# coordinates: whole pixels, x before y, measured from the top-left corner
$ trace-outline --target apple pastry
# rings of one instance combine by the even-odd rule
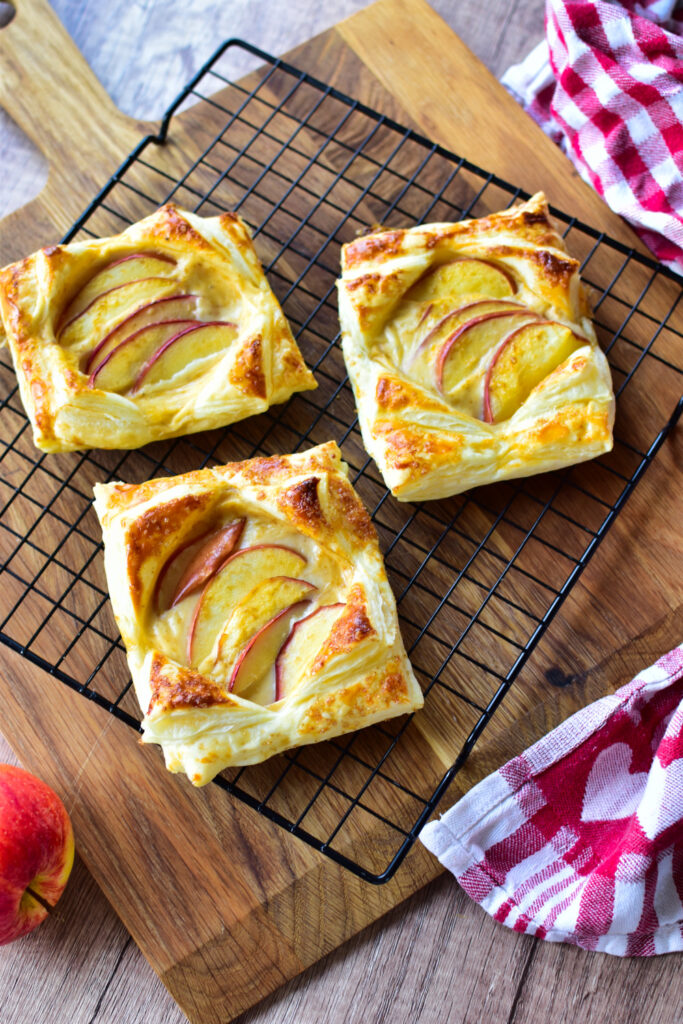
[[[521,205],[480,219],[383,231],[360,238],[343,246],[341,275],[338,286],[343,351],[356,400],[363,441],[395,497],[404,500],[439,499],[482,484],[543,472],[587,460],[612,449],[614,400],[608,362],[598,346],[577,261],[569,255],[549,216],[545,197],[540,193]]]
[[[205,219],[168,204],[117,236],[46,248],[0,271],[0,313],[37,448],[50,452],[90,448],[135,448],[151,441],[218,427],[260,412],[316,384],[302,358],[279,305],[266,280],[245,224],[233,213]]]
[[[186,773],[193,784],[204,785],[225,767],[257,763],[285,749],[326,739],[421,707],[422,695],[403,647],[395,605],[371,520],[348,480],[337,445],[332,441],[301,454],[256,459],[135,485],[97,484],[95,506],[103,527],[106,571],[113,608],[124,642],[143,717],[143,741],[162,745],[168,769]]]

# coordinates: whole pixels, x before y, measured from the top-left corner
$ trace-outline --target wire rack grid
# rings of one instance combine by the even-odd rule
[[[320,386],[281,407],[223,430],[158,443],[137,451],[36,455],[9,359],[0,357],[4,397],[0,405],[0,555],[2,561],[0,640],[136,730],[141,723],[104,579],[99,528],[91,504],[93,481],[119,479],[132,482],[242,458],[293,451],[335,438],[352,470],[352,480],[372,514],[396,597],[406,647],[426,696],[424,711],[336,740],[290,752],[258,766],[225,772],[215,781],[234,796],[369,882],[384,882],[392,876],[680,414],[680,288],[668,270],[561,211],[552,210],[593,294],[596,328],[611,365],[618,405],[617,435],[611,455],[565,471],[484,488],[444,501],[409,506],[393,500],[363,448],[340,349],[334,289],[340,245],[374,225],[397,226],[482,215],[509,205],[526,193],[309,76],[239,40],[230,40],[209,60],[168,110],[158,134],[141,141],[63,240],[114,234],[170,199],[205,215],[234,209],[250,224],[262,263]],[[241,85],[230,81],[221,64],[233,49],[263,62]]]

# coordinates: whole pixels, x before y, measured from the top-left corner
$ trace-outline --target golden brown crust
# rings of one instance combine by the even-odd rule
[[[341,654],[346,654],[356,645],[377,635],[367,615],[367,604],[362,584],[355,584],[349,591],[345,609],[336,621],[328,638],[314,661],[312,671],[317,672],[324,668],[330,660]]]
[[[327,480],[327,491],[331,501],[331,506],[336,512],[334,525],[337,530],[343,529],[347,531],[353,540],[363,547],[367,544],[377,544],[377,538],[375,529],[365,507],[349,482],[345,477],[335,475]]]
[[[211,246],[199,232],[180,214],[176,206],[170,202],[159,208],[158,214],[150,228],[148,238],[152,241],[162,241],[175,244],[182,249],[189,246],[210,252]]]
[[[380,375],[377,380],[375,392],[375,399],[379,413],[392,413],[418,405],[423,410],[439,412],[443,410],[443,403],[438,401],[430,401],[429,397],[404,378],[393,376]]]
[[[362,237],[348,244],[345,249],[345,256],[346,266],[350,268],[374,259],[398,255],[401,251],[405,236],[405,231],[398,230],[396,231],[384,231],[380,234],[376,234]],[[370,275],[364,275],[365,279]],[[371,275],[375,277],[380,275]]]
[[[436,462],[442,459],[452,459],[456,456],[459,439],[454,439],[445,433],[441,433],[408,426],[396,426],[392,421],[376,423],[373,436],[383,439],[386,445],[388,462],[392,468],[402,471],[409,471],[415,478],[426,475]]]
[[[265,373],[263,368],[262,347],[262,338],[258,335],[246,343],[236,356],[235,363],[230,373],[230,381],[246,395],[251,395],[258,398],[265,399],[267,394]]]
[[[285,401],[292,393],[315,387],[276,299],[265,278],[246,226],[234,213],[206,219],[168,204],[117,236],[45,248],[0,271],[0,319],[13,359],[25,408],[32,422],[35,445],[46,451],[69,451],[88,447],[135,448],[147,442],[217,427],[266,410],[271,403]],[[163,299],[184,299],[189,304],[173,315],[222,328],[207,347],[185,348],[184,357],[155,363],[153,374],[140,372],[150,356],[149,337],[131,343],[127,357],[114,359],[104,374],[98,365],[115,344],[92,361],[117,326],[124,328],[130,317]],[[131,274],[131,260],[146,256],[158,260],[161,266]],[[101,272],[109,276],[100,293],[93,283]],[[88,286],[92,290],[81,309],[74,303]]]
[[[129,585],[133,602],[136,606],[140,605],[144,587],[141,571],[150,558],[157,556],[160,551],[166,551],[168,539],[179,535],[190,516],[207,508],[212,503],[210,494],[184,494],[161,505],[154,506],[132,521],[128,532],[127,559],[127,569]]]
[[[278,506],[292,521],[295,525],[308,531],[319,531],[327,525],[318,495],[319,477],[313,476],[300,481],[283,491],[278,500]]]
[[[338,447],[333,441],[298,455],[254,459],[136,485],[96,485],[96,509],[103,526],[107,580],[141,707],[146,710],[143,740],[162,744],[169,769],[186,772],[193,783],[201,786],[225,766],[253,763],[295,745],[328,737],[421,707],[422,697],[401,642],[395,607],[370,517],[348,481]],[[212,655],[195,661],[187,658],[187,631],[198,609],[199,589],[175,604],[170,600],[182,575],[206,538],[238,518],[245,522],[238,544],[245,549],[274,545],[302,560],[284,574],[276,561],[265,563],[273,578],[246,578],[243,595],[223,610],[219,590],[207,596],[207,607],[219,609]],[[288,671],[295,674],[282,697],[269,705],[230,691],[236,659],[248,638],[273,620],[283,606],[272,603],[285,585],[285,599],[302,619],[324,613],[308,636],[309,649],[299,647]],[[223,564],[238,573],[241,556]]]
[[[159,653],[155,653],[152,658],[150,673],[151,698],[147,710],[147,715],[154,713],[193,708],[206,708],[224,705],[234,705],[234,699],[221,687],[205,676],[174,663]]]
[[[382,670],[373,672],[363,679],[340,688],[312,703],[301,720],[299,731],[302,736],[317,736],[330,720],[341,719],[344,723],[344,731],[352,731],[364,725],[368,715],[381,716],[383,712],[402,704],[409,704],[411,699],[408,685],[398,659],[391,659]]]

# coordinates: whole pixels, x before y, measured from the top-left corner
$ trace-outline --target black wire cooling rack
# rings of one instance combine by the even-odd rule
[[[230,40],[204,66],[170,108],[157,135],[143,139],[93,201],[63,241],[116,233],[170,199],[205,215],[235,209],[252,226],[257,250],[320,388],[225,430],[155,444],[138,451],[37,456],[8,356],[2,354],[0,556],[3,560],[0,635],[4,643],[137,730],[141,721],[104,580],[99,527],[91,505],[93,481],[118,479],[132,482],[240,458],[295,451],[335,438],[341,447],[356,487],[372,513],[396,597],[404,640],[427,700],[420,714],[285,754],[258,766],[226,772],[215,781],[245,803],[368,881],[383,882],[392,876],[681,412],[679,280],[664,267],[558,210],[553,211],[593,293],[596,328],[611,365],[618,406],[615,448],[609,456],[565,471],[483,488],[445,501],[406,506],[392,499],[363,448],[340,350],[334,288],[341,244],[376,224],[392,226],[484,215],[527,194],[291,66],[240,41]],[[263,66],[240,86],[229,81],[223,65],[231,52],[258,58]]]

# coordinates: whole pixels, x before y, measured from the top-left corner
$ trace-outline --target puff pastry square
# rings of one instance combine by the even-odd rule
[[[421,707],[423,700],[402,643],[395,604],[370,518],[349,482],[337,445],[333,441],[301,454],[252,460],[134,485],[119,483],[95,486],[96,505],[105,541],[105,567],[114,611],[124,643],[143,718],[143,741],[160,744],[171,772],[186,772],[193,785],[203,785],[225,767],[257,763],[283,750],[335,736]]]
[[[341,275],[338,286],[343,351],[354,391],[364,443],[393,494],[401,500],[439,499],[482,484],[548,471],[592,458],[611,449],[614,402],[609,364],[598,346],[577,261],[569,255],[549,216],[545,197],[540,193],[521,205],[481,219],[385,231],[360,238],[343,246]]]
[[[48,452],[93,448],[135,448],[151,441],[218,427],[263,411],[298,391],[316,387],[257,258],[247,226],[230,212],[207,220],[168,204],[117,236],[46,248],[0,271],[0,312],[18,378],[22,400],[32,424],[35,445]]]

